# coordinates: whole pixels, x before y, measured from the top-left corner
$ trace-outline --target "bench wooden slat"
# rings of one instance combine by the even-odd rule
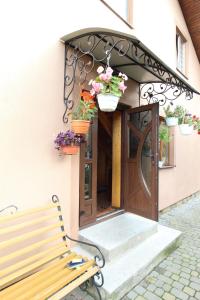
[[[0,228],[0,235],[6,234],[20,230],[28,227],[29,226],[36,225],[42,222],[50,220],[55,217],[59,217],[58,211],[53,213],[46,215],[48,216],[42,217],[41,217],[33,221],[28,221],[30,220],[25,221],[22,223],[16,225],[16,224],[13,225],[8,227],[2,228]]]
[[[49,300],[59,300],[61,299],[83,283],[88,279],[90,278],[99,271],[99,268],[96,266],[88,269],[87,272],[86,272],[75,280],[70,283],[55,294],[52,296],[47,299]],[[39,300],[36,295],[35,300],[37,299]]]
[[[44,233],[49,232],[53,229],[57,228],[61,228],[59,227],[64,226],[64,223],[62,222],[56,222],[58,223],[49,226],[43,227],[45,228],[35,230],[24,234],[22,236],[18,236],[14,238],[8,240],[0,243],[0,249],[6,248],[6,247],[14,245],[18,243],[26,240],[30,238],[35,237]]]
[[[64,236],[64,232],[60,232],[62,233],[59,233],[43,240],[34,244],[33,244],[22,249],[16,251],[5,256],[1,257],[0,258],[0,264],[4,263],[12,259],[17,258],[17,257],[22,255],[27,254],[27,253],[40,248],[41,247],[49,244],[50,243],[55,241],[63,237]],[[63,242],[59,242],[65,245],[66,244],[63,240]]]
[[[44,258],[41,259],[17,271],[16,271],[0,280],[0,288],[4,288],[4,287],[17,281],[34,272],[39,268],[58,257],[67,252],[64,250],[61,252],[60,250],[56,250],[49,255]]]
[[[13,297],[19,295],[23,292],[24,287],[26,286],[26,288],[31,288],[32,284],[36,284],[38,282],[45,280],[50,276],[51,276],[55,273],[56,273],[62,268],[71,260],[77,256],[76,253],[72,252],[67,257],[61,258],[63,259],[53,261],[50,265],[47,266],[43,269],[28,277],[1,291],[0,292],[0,300],[5,294],[7,298],[8,297]]]
[[[62,288],[77,277],[81,275],[86,272],[88,268],[89,268],[94,264],[94,260],[90,260],[82,266],[77,269],[69,271],[66,267],[65,269],[59,271],[58,273],[53,275],[53,276],[42,282],[42,281],[36,285],[34,286],[32,285],[31,289],[29,289],[19,296],[16,297],[15,300],[19,300],[36,299],[44,300]]]
[[[59,203],[57,204],[51,203],[45,206],[35,208],[31,209],[28,209],[24,211],[15,213],[14,215],[5,216],[1,216],[0,219],[0,224],[4,224],[2,223],[5,222],[12,220],[12,221],[18,219],[20,217],[21,217],[37,213],[42,212],[46,210],[47,210],[58,207]]]
[[[0,269],[0,276],[4,276],[9,273],[15,271],[16,269],[18,270],[23,267],[31,263],[44,257],[45,257],[51,253],[54,253],[55,250],[60,250],[61,255],[62,255],[68,251],[70,250],[65,246],[59,243],[59,244],[53,246],[49,249],[45,249],[45,250],[38,253],[20,261],[15,263],[10,266],[3,269]]]

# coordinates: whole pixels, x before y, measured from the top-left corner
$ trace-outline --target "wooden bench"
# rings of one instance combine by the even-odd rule
[[[17,212],[13,215],[5,216],[0,216],[0,300],[43,300],[47,299],[52,300],[61,299],[77,287],[89,281],[94,284],[101,300],[101,296],[98,287],[103,284],[103,276],[101,284],[96,281],[96,277],[102,276],[100,269],[105,262],[101,252],[97,246],[83,242],[78,242],[89,245],[100,251],[101,258],[97,256],[93,259],[89,259],[80,255],[70,250],[67,244],[67,239],[73,240],[64,232],[64,223],[58,198],[55,194],[52,198],[52,202],[45,206],[28,210],[23,212]],[[69,261],[80,258],[84,258],[84,264],[76,268],[72,269],[68,268]],[[100,267],[97,263],[101,259],[102,264]]]

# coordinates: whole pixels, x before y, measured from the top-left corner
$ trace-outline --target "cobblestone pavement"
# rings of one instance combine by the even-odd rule
[[[200,197],[195,198],[192,198],[186,202],[170,209],[161,215],[160,218],[159,223],[179,230],[183,232],[180,242],[180,247],[178,248],[164,260],[141,282],[126,295],[121,300],[156,300],[160,299],[169,300],[180,299],[184,300],[191,299],[200,299]],[[91,300],[94,299],[84,293],[80,294],[75,293],[65,299],[68,300]]]

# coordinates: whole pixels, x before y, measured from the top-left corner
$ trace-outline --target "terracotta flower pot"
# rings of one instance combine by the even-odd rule
[[[87,134],[89,130],[90,125],[90,121],[86,120],[72,120],[72,130],[77,134]]]
[[[74,155],[78,153],[79,147],[80,146],[70,145],[66,145],[68,146],[63,146],[60,148],[62,153],[62,154],[67,155]]]
[[[200,130],[198,130],[198,134],[200,135]]]

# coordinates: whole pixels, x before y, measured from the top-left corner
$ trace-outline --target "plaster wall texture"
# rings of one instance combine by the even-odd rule
[[[145,44],[175,70],[175,37],[176,23],[182,26],[187,35],[189,43],[189,56],[188,73],[191,84],[200,89],[200,73],[199,64],[188,34],[177,0],[133,0],[133,30],[107,8],[100,0],[72,1],[41,0],[19,1],[9,0],[1,3],[0,16],[0,34],[1,38],[0,59],[0,132],[1,140],[0,155],[1,159],[0,178],[1,185],[0,192],[0,208],[12,204],[17,205],[20,210],[45,204],[53,193],[60,197],[67,231],[72,234],[76,233],[78,228],[79,171],[79,156],[59,157],[53,147],[53,141],[57,133],[67,127],[62,122],[62,117],[64,110],[63,97],[64,53],[64,44],[60,42],[60,37],[83,28],[107,28],[138,36]],[[160,193],[161,207],[165,207],[188,193],[184,173],[192,168],[187,160],[187,170],[181,165],[181,158],[190,157],[192,164],[200,165],[196,143],[200,143],[197,137],[190,137],[193,148],[188,141],[177,135],[177,145],[181,150],[182,154],[178,154],[176,170],[160,172]],[[136,84],[134,83],[127,92],[125,102],[136,106],[137,97]],[[191,173],[188,183],[190,193],[199,189],[197,182],[197,174]],[[200,111],[197,97],[191,102],[192,112]],[[177,174],[173,181],[174,192],[169,183],[173,173]],[[177,192],[176,182],[185,186]],[[171,193],[168,197],[165,191],[169,191],[169,185]],[[192,155],[188,155],[189,151],[193,151]],[[134,96],[130,91],[134,91]]]

